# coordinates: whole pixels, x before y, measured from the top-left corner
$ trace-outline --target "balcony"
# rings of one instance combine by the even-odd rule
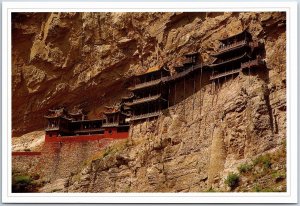
[[[156,79],[158,80],[154,80],[150,81],[135,85],[135,86],[130,88],[128,89],[132,91],[145,88],[150,87],[156,85],[157,85],[162,82],[162,79]]]
[[[245,40],[241,40],[243,41],[239,41],[226,46],[221,46],[219,50],[220,51],[218,51],[212,55],[215,56],[216,56],[227,52],[243,46],[247,45],[248,42]]]
[[[75,135],[77,133],[92,133],[99,132],[103,131],[103,129],[97,128],[87,128],[89,129],[84,129],[76,130],[74,131]]]
[[[236,69],[225,72],[213,75],[210,76],[210,80],[213,80],[221,78],[227,76],[238,73],[241,71],[241,68],[237,68],[239,69]]]
[[[54,126],[52,127],[47,127],[46,126],[45,131],[55,131],[59,130],[59,126]]]
[[[240,60],[241,62],[243,58],[247,57],[249,58],[246,52],[243,54],[243,55],[231,58],[226,59],[222,59],[222,61],[220,58],[220,62],[211,64],[211,65],[208,66],[212,67],[216,67],[222,65],[223,65],[234,62]]]
[[[161,96],[161,94],[159,94],[157,95],[151,96],[138,99],[132,100],[134,101],[130,103],[126,103],[126,106],[130,106],[128,107],[144,103],[153,101],[159,99]]]
[[[157,112],[155,112],[139,115],[137,115],[130,118],[130,121],[134,121],[148,118],[159,116],[161,113],[161,111]]]
[[[241,69],[256,67],[258,67],[264,65],[265,63],[260,56],[257,56],[256,59],[246,62],[241,64]]]
[[[115,127],[119,126],[119,123],[118,122],[114,122],[112,123],[103,123],[102,127]]]

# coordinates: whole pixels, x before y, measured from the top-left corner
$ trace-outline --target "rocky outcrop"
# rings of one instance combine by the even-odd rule
[[[138,192],[142,191],[159,192],[174,192],[205,191],[211,188],[221,191],[227,191],[224,181],[229,172],[237,172],[238,166],[242,163],[251,161],[257,156],[278,149],[285,140],[284,125],[285,112],[281,112],[277,106],[268,104],[269,91],[264,81],[260,79],[259,75],[241,75],[235,79],[229,80],[221,86],[217,93],[211,93],[210,84],[203,86],[201,90],[170,109],[156,121],[140,123],[133,126],[129,142],[123,150],[93,162],[84,175],[88,174],[91,180],[84,188],[86,192],[107,192],[124,191]],[[71,181],[69,191],[82,191],[82,186],[80,181]],[[281,122],[275,122],[269,110],[270,106],[281,118]],[[119,161],[118,154],[125,157],[126,161]],[[273,127],[282,127],[275,131]],[[277,101],[282,101],[277,96]]]
[[[218,85],[216,91],[212,90],[207,74],[203,74],[201,84],[197,81],[196,92],[193,92],[191,79],[187,84],[188,95],[178,94],[180,100],[156,120],[152,120],[132,125],[129,140],[121,147],[116,148],[109,146],[102,156],[93,159],[81,172],[69,176],[62,191],[75,192],[185,192],[214,190],[229,191],[223,181],[230,172],[236,172],[239,165],[265,153],[277,151],[285,142],[286,114],[285,13],[245,13],[95,13],[19,14],[13,17],[13,102],[13,128],[16,134],[37,129],[42,126],[39,120],[45,110],[60,103],[67,106],[82,105],[90,109],[90,116],[96,116],[103,106],[118,100],[130,83],[131,75],[144,72],[149,67],[166,62],[171,68],[182,60],[180,55],[193,51],[200,51],[203,62],[211,61],[210,54],[218,49],[219,44],[218,39],[238,33],[247,27],[254,39],[264,39],[266,69],[241,73],[235,78],[230,78]],[[41,15],[38,21],[32,22],[35,15]]]

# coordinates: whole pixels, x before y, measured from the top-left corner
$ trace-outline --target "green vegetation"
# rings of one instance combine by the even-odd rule
[[[231,173],[233,172],[229,173],[226,179],[225,180],[225,184],[226,184],[232,189],[238,186],[239,180],[239,175],[235,173]]]
[[[128,185],[125,190],[124,192],[128,193],[131,192],[131,186]]]
[[[271,158],[269,154],[265,154],[267,155],[262,155],[256,158],[253,162],[254,166],[259,165],[263,165],[265,169],[267,169],[271,168]]]
[[[241,164],[238,168],[239,172],[242,173],[246,173],[250,171],[251,171],[253,166],[247,163],[243,163],[245,164]]]
[[[275,182],[278,182],[286,178],[286,174],[276,171],[272,173],[272,177],[274,178]]]
[[[286,191],[286,149],[284,143],[279,149],[274,152],[258,156],[251,161],[241,164],[237,167],[240,177],[239,186],[236,191],[250,192],[248,191],[257,192],[282,192]],[[235,179],[231,176],[229,174],[226,180],[226,184],[229,186],[233,184],[233,180]]]
[[[256,184],[253,190],[253,192],[281,192],[279,191],[278,190],[267,187],[268,188],[262,188]]]
[[[35,192],[37,190],[37,186],[33,180],[29,175],[25,175],[19,174],[17,175],[13,175],[12,180],[12,191],[13,193],[17,193],[22,192],[22,193],[27,192]]]
[[[50,192],[53,193],[60,191],[60,189],[54,189]]]
[[[113,152],[111,151],[113,151],[111,147],[107,147],[109,148],[106,148],[104,154],[103,153],[103,158],[107,156],[111,153]]]
[[[110,155],[112,155],[118,153],[118,152],[123,150],[127,147],[126,145],[128,144],[128,140],[127,139],[125,140],[119,140],[114,142],[109,146],[107,146],[104,150],[104,148],[101,150],[96,152],[86,159],[83,163],[81,169],[79,169],[79,171],[84,167],[91,164],[94,161],[102,159]]]
[[[21,175],[19,176],[15,176],[13,179],[13,181],[17,184],[30,184],[32,181],[31,177],[26,175]]]
[[[39,174],[33,174],[29,175],[26,171],[17,170],[13,169],[12,172],[12,192],[15,193],[38,192],[38,188],[39,188],[45,184],[45,182],[42,182]]]
[[[207,190],[205,191],[207,192],[218,192],[216,190],[211,187]]]

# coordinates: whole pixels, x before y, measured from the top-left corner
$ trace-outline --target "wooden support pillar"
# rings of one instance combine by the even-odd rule
[[[132,121],[132,123],[130,127],[131,127],[131,136],[130,136],[132,140],[134,133],[134,121]]]
[[[146,132],[148,128],[148,126],[149,118],[147,118],[146,123]],[[149,101],[147,104],[148,108],[148,113],[147,111],[148,115],[150,113],[149,108]]]
[[[218,78],[218,93],[220,89],[220,78]]]
[[[202,106],[202,87],[201,89],[202,85],[202,67],[200,70],[199,85],[199,97],[200,95],[199,100],[199,104],[200,106],[199,111],[200,109],[199,116],[199,137],[201,134],[201,122]]]
[[[156,127],[157,135],[159,135],[159,120],[160,119],[156,118],[157,124],[156,122]]]
[[[201,105],[202,101],[202,96],[201,95],[202,91],[202,87],[201,89],[202,85],[202,67],[200,71],[199,84],[199,92],[200,90],[199,95],[200,93],[199,103],[200,107],[203,107],[202,106],[202,103]],[[200,108],[200,113],[201,111],[202,108]]]
[[[248,80],[248,84],[250,87],[250,68],[249,66],[248,73],[248,77],[249,75]]]
[[[194,118],[194,110],[195,96],[196,96],[195,93],[195,76],[193,76],[193,97],[192,110],[192,121]]]
[[[170,106],[170,84],[168,84],[168,99],[167,97],[168,103],[168,109]]]
[[[184,109],[183,107],[184,111],[184,118],[185,116],[185,76],[184,79],[184,98],[183,102],[184,106],[183,104]]]
[[[148,130],[149,120],[149,116],[146,121],[146,132]]]
[[[176,80],[174,83],[174,105],[176,105],[176,89],[177,91],[176,84]]]
[[[213,95],[214,93],[215,87],[214,89],[215,80],[213,78],[212,82],[212,86],[211,89]],[[212,76],[214,76],[214,69],[213,67]]]
[[[141,121],[139,121],[140,127],[139,126],[140,130],[140,134],[141,132],[141,125],[142,127]]]

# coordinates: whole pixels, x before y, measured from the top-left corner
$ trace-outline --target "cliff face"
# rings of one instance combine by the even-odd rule
[[[223,191],[227,190],[224,180],[229,172],[235,171],[241,163],[249,162],[266,152],[277,154],[284,148],[286,120],[286,76],[285,57],[286,33],[284,13],[58,13],[13,14],[13,127],[15,135],[42,128],[42,115],[49,108],[58,105],[72,106],[81,105],[90,110],[90,117],[95,117],[105,104],[110,104],[118,100],[124,94],[133,74],[141,73],[151,66],[166,63],[171,67],[181,61],[181,54],[199,50],[203,62],[211,61],[209,54],[217,50],[220,39],[238,33],[247,27],[254,39],[263,39],[265,43],[265,58],[267,69],[248,73],[243,73],[235,78],[229,78],[213,91],[207,73],[196,77],[196,93],[191,92],[193,83],[189,79],[187,89],[190,93],[156,120],[132,125],[129,138],[124,147],[113,148],[108,147],[104,155],[94,159],[78,174],[70,176],[64,191],[100,192],[105,191],[204,191],[211,188]],[[273,181],[262,177],[254,180],[249,177],[241,177],[246,186],[237,190],[250,191],[256,181],[267,183]],[[272,172],[285,172],[285,158],[276,159],[278,155],[272,159]],[[255,174],[260,173],[259,165],[252,169]],[[203,79],[199,85],[199,78]]]

